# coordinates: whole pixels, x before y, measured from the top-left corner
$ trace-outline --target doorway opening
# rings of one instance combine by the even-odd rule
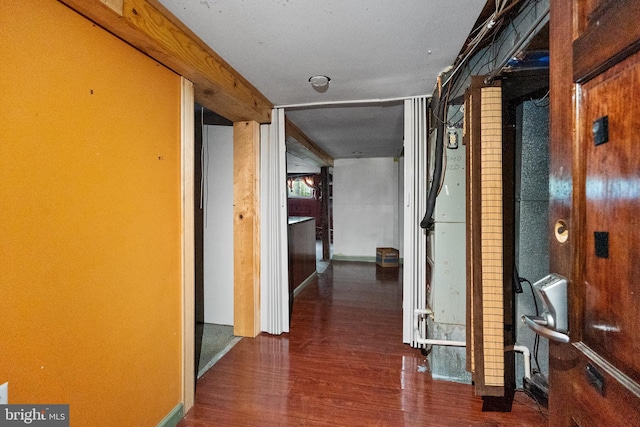
[[[289,220],[296,218],[313,218],[315,222],[315,230],[313,238],[315,242],[315,268],[318,274],[324,273],[331,260],[333,235],[332,194],[332,177],[331,168],[306,167],[307,172],[301,172],[302,168],[296,162],[287,172],[287,204]],[[325,199],[328,205],[324,208]],[[288,164],[292,161],[288,157]],[[290,171],[295,169],[297,172]],[[327,229],[325,235],[325,226]]]
[[[548,340],[536,334],[520,321],[522,315],[539,315],[542,310],[542,302],[534,292],[532,284],[549,274],[549,237],[548,228],[549,206],[549,91],[548,68],[543,68],[506,74],[503,78],[505,136],[513,142],[514,153],[513,176],[513,213],[514,253],[513,296],[515,335],[516,343],[530,348],[530,361],[523,358],[522,363],[516,362],[515,380],[517,389],[522,389],[542,405],[547,407],[549,364],[548,360],[549,348]],[[531,366],[529,374],[524,364]]]
[[[195,265],[195,350],[194,354],[195,378],[199,378],[241,339],[233,335],[234,312],[233,233],[233,123],[196,103],[195,107],[194,182]]]

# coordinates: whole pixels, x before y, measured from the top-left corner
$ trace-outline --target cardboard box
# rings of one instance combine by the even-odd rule
[[[381,247],[376,249],[376,265],[383,267],[399,267],[399,252],[396,248],[392,248]]]

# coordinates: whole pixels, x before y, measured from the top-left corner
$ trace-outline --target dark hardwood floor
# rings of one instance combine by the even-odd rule
[[[198,381],[195,405],[178,426],[498,426],[546,426],[546,419],[534,401],[521,392],[517,392],[511,413],[481,412],[482,400],[474,395],[472,386],[432,380],[426,359],[419,351],[402,344],[402,301],[401,270],[376,267],[374,263],[333,262],[317,282],[308,286],[294,301],[290,334],[279,336],[260,335],[254,339],[244,338]]]

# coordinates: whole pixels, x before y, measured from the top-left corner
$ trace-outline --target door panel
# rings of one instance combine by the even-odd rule
[[[596,355],[583,347],[566,344],[552,344],[554,356],[550,361],[550,368],[553,373],[553,380],[550,384],[550,399],[554,397],[558,400],[554,403],[560,409],[556,411],[551,410],[553,404],[550,400],[549,426],[572,426],[576,425],[581,427],[602,426],[640,426],[640,413],[638,409],[638,402],[636,394],[615,377],[608,372],[605,365],[598,364],[596,360],[602,363],[602,359],[591,359],[586,355]],[[604,397],[592,383],[593,379],[590,373],[594,368],[602,377]],[[556,394],[551,394],[552,389]]]
[[[640,248],[640,221],[637,217],[640,210],[640,144],[636,135],[640,126],[640,117],[637,113],[640,102],[640,26],[637,22],[640,2],[628,0],[552,0],[550,27],[551,152],[550,163],[550,229],[552,234],[561,220],[567,226],[568,239],[552,239],[550,249],[551,271],[569,276],[570,344],[550,343],[549,425],[556,426],[640,425],[640,333],[639,286],[636,282],[640,272],[640,263],[635,259]]]
[[[580,145],[586,150],[586,221],[585,226],[586,252],[584,280],[585,300],[583,339],[584,343],[636,381],[640,381],[640,337],[638,333],[640,325],[640,287],[639,282],[640,264],[635,260],[640,251],[640,166],[640,146],[637,139],[637,133],[640,128],[640,98],[630,95],[640,93],[640,56],[636,54],[614,68],[583,85],[579,102],[581,106]],[[608,142],[595,146],[592,129],[595,125],[604,128],[605,117],[608,124]]]

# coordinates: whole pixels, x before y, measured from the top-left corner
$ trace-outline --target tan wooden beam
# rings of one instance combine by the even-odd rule
[[[195,165],[194,148],[195,144],[193,104],[193,84],[185,78],[181,78],[182,91],[181,108],[181,165],[182,224],[183,228],[182,239],[182,267],[183,333],[182,343],[183,355],[182,390],[182,401],[185,413],[194,405],[195,335],[195,254],[194,191]]]
[[[234,157],[233,161],[234,167],[234,289],[234,336],[254,337],[260,333],[260,270],[259,171],[260,131],[259,123],[252,121],[234,122]]]
[[[288,119],[285,119],[285,132],[288,149],[290,144],[289,140],[293,139],[298,145],[302,147],[303,155],[314,162],[319,167],[334,167],[334,159],[327,153],[318,146],[301,130]]]
[[[273,104],[156,0],[58,0],[123,40],[194,83],[195,87],[195,101],[231,121],[255,121],[259,123],[269,123]]]
[[[120,15],[122,15],[123,11],[123,4],[124,0],[99,0],[103,3],[110,8],[115,12]]]

